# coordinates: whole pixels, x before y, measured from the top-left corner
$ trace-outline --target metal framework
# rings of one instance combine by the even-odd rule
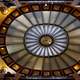
[[[73,7],[68,5],[54,4],[50,4],[50,3],[45,6],[45,4],[40,4],[36,3],[38,4],[28,4],[17,9],[16,9],[10,14],[7,17],[3,22],[0,27],[0,54],[2,58],[6,63],[7,65],[17,72],[24,74],[27,76],[47,76],[45,77],[52,76],[65,76],[70,75],[80,70],[80,48],[79,50],[80,44],[80,11],[77,9]],[[40,38],[41,44],[43,44],[45,46],[47,44],[49,48],[52,44],[50,46],[48,42],[43,43],[43,41],[46,41],[46,37],[43,34],[45,31],[42,30],[46,30],[47,30],[46,33],[49,34],[54,28],[56,29],[54,33],[54,31],[52,33],[54,39],[55,39],[54,37],[57,36],[60,38],[64,38],[63,39],[61,43],[58,41],[59,42],[59,46],[54,47],[56,49],[52,49],[52,53],[50,47],[48,52],[46,51],[48,50],[40,48],[41,46],[39,47],[41,50],[38,50],[38,48],[34,48],[35,45],[30,43],[32,42],[31,41],[29,41],[29,42],[32,47],[28,46],[29,47],[28,49],[26,45],[25,47],[24,44],[28,45],[28,41],[28,40],[29,39],[33,42],[35,43],[36,42],[34,39],[37,33],[37,38],[40,34],[44,36]],[[63,48],[67,47],[65,51],[62,52],[61,44],[67,44],[66,40],[69,40],[68,45]],[[44,54],[49,53],[46,58],[44,55],[40,56],[40,55],[37,56],[35,55],[31,55],[35,53],[36,54],[36,50],[39,53],[38,51],[40,51],[40,53]],[[54,54],[53,51],[54,50],[55,50],[57,54],[59,50],[60,51],[63,53],[61,55],[53,56],[49,57],[51,56],[49,54]],[[51,37],[47,36],[48,41],[53,41],[53,45],[54,43],[54,41]],[[69,38],[69,39],[63,37],[61,37],[65,35],[60,35],[63,34],[67,34]],[[33,48],[30,52],[27,50],[31,50],[29,49]],[[27,43],[25,41],[24,43],[24,39],[26,40],[27,40]],[[64,33],[59,33],[60,31]],[[38,27],[34,26],[37,25],[38,25]],[[59,26],[54,26],[54,25],[58,25]],[[26,36],[28,36],[27,38],[29,38],[27,39],[26,38]],[[41,31],[41,29],[39,28],[43,28]],[[53,35],[55,33],[57,35]],[[42,31],[42,33],[39,32]],[[29,31],[28,33],[26,32]],[[46,52],[43,51],[45,50]],[[61,29],[60,27],[61,25]],[[49,26],[50,28],[48,28]],[[47,48],[46,46],[45,48]],[[41,26],[43,27],[40,27]],[[48,27],[45,27],[46,26]],[[50,32],[49,30],[50,29]],[[65,31],[67,32],[64,32]],[[27,35],[28,34],[30,35]]]

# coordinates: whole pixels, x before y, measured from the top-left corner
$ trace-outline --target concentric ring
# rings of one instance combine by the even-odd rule
[[[8,15],[5,19],[1,24],[0,29],[0,54],[2,58],[7,64],[10,67],[17,72],[24,74],[25,74],[28,76],[63,76],[71,74],[80,70],[80,11],[77,9],[73,7],[68,5],[54,4],[47,4],[47,6],[44,5],[46,4],[40,4],[36,3],[38,4],[28,4],[24,6],[22,6],[18,9],[16,9]],[[32,47],[34,49],[35,46],[33,45],[34,43],[40,46],[40,48],[37,53],[37,54],[35,53],[36,51],[39,47],[38,46],[35,50],[31,50]],[[39,50],[43,48],[42,52],[42,55],[36,55],[42,50]],[[49,53],[54,53],[54,49],[51,49],[54,47],[57,52],[55,54],[51,54]],[[33,41],[35,41],[33,38],[39,39],[35,42]],[[32,46],[28,48],[27,44]],[[53,35],[54,28],[56,29]],[[26,44],[27,39],[28,41],[30,41]],[[26,40],[26,37],[30,39],[29,40],[27,38]],[[32,55],[32,51],[34,52]],[[48,33],[45,35],[43,34]],[[62,55],[59,55],[60,53]],[[31,37],[32,39],[29,38]],[[43,27],[44,25],[44,29]],[[58,52],[59,54],[57,54]],[[44,54],[44,58],[43,56]],[[35,36],[32,36],[33,35]]]
[[[67,33],[64,29],[59,26],[55,25],[46,25],[48,24],[42,25],[44,24],[40,25],[39,24],[37,25],[32,27],[27,30],[25,36],[25,45],[27,50],[34,55],[45,57],[59,55],[64,52],[68,44],[68,37]]]

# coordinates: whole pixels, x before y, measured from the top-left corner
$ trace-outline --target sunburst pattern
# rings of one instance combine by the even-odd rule
[[[78,17],[78,13],[72,11],[74,10],[73,8],[68,6],[64,6],[60,5],[62,7],[60,8],[59,9],[59,5],[56,4],[56,6],[51,4],[49,5],[54,6],[55,11],[47,5],[45,8],[46,9],[42,9],[45,7],[42,5],[38,5],[40,4],[36,5],[41,7],[39,9],[38,11],[36,6],[35,10],[32,3],[31,5],[33,6],[26,7],[22,7],[18,10],[16,10],[10,14],[3,23],[0,30],[0,38],[1,36],[3,40],[2,34],[5,33],[7,34],[4,34],[6,37],[2,46],[0,50],[1,54],[3,53],[2,57],[10,67],[14,69],[17,73],[17,71],[29,75],[31,75],[37,71],[38,72],[37,74],[42,76],[45,75],[51,74],[51,72],[55,74],[54,76],[64,75],[70,74],[74,72],[73,67],[74,69],[74,65],[78,64],[79,67],[80,55],[80,21]],[[71,10],[71,11],[68,10],[72,9]],[[7,25],[7,27],[4,26]],[[1,41],[0,43],[2,44]],[[2,52],[5,51],[7,52]],[[75,11],[77,11],[76,9]],[[1,33],[2,31],[3,33]],[[29,74],[28,72],[29,70]],[[79,68],[78,69],[79,71]],[[19,71],[18,70],[19,68]]]
[[[68,15],[66,13],[51,11],[53,12],[47,11],[38,11],[40,12],[28,13],[24,14],[14,20],[11,24],[7,32],[6,41],[7,48],[8,52],[15,61],[23,66],[27,67],[31,69],[37,69],[37,67],[36,68],[32,66],[39,66],[37,64],[37,63],[39,59],[40,58],[36,56],[43,56],[42,61],[42,63],[40,63],[40,70],[49,70],[58,69],[67,68],[68,65],[71,65],[75,64],[80,57],[78,58],[77,58],[74,56],[70,54],[73,53],[74,50],[78,52],[80,51],[76,48],[73,47],[77,47],[79,43],[79,40],[78,42],[74,42],[79,39],[77,38],[70,38],[76,36],[77,36],[77,32],[75,33],[73,32],[78,30],[74,28],[78,28],[80,24],[78,20],[74,17],[70,15],[66,16]],[[53,43],[49,46],[42,45],[39,40],[42,35],[44,37],[46,35],[53,37],[51,39]],[[60,54],[63,53],[61,56],[55,57],[51,57],[50,59],[50,56],[55,56]],[[58,65],[57,64],[61,65],[59,66],[61,67],[54,67],[52,64]],[[49,68],[49,64],[50,64],[52,65],[52,69]],[[78,53],[76,53],[74,54],[80,56]],[[46,65],[46,59],[47,59],[48,63]],[[47,65],[47,68],[44,67]],[[65,16],[66,18],[64,21]],[[57,61],[59,61],[60,62],[58,63]],[[78,36],[80,34],[79,32]],[[47,58],[43,58],[46,57],[48,57]],[[54,38],[54,43],[53,41]],[[61,63],[63,64],[58,64]],[[36,60],[37,58],[37,62]],[[79,24],[76,24],[77,23]],[[63,65],[65,66],[62,66]]]
[[[64,29],[58,26],[54,25],[38,25],[36,26],[35,26],[31,28],[28,30],[27,31],[25,35],[25,41],[26,47],[29,51],[31,53],[34,55],[42,56],[44,57],[47,56],[45,57],[50,56],[58,55],[62,53],[63,53],[63,52],[66,48],[68,44],[68,38],[67,34]]]

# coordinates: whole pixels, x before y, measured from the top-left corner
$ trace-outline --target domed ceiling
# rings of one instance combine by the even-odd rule
[[[0,46],[1,44],[0,51],[2,59],[6,62],[7,65],[17,72],[24,74],[25,74],[28,76],[65,76],[71,74],[80,70],[80,61],[79,63],[80,57],[80,11],[73,7],[68,5],[54,4],[46,4],[48,5],[42,4],[28,4],[24,6],[23,6],[18,9],[16,9],[8,15],[6,19],[3,22],[0,27]]]

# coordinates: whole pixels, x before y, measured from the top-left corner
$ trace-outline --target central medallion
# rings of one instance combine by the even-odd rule
[[[54,56],[58,55],[64,52],[68,46],[68,36],[67,32],[63,29],[64,28],[56,25],[55,25],[39,24],[41,25],[36,25],[29,28],[26,32],[24,37],[25,37],[24,43],[25,45],[26,50],[27,50],[32,54],[34,55],[43,57]]]
[[[48,47],[53,43],[53,37],[52,37],[48,35],[45,35],[41,36],[40,40],[40,44],[43,46]]]

